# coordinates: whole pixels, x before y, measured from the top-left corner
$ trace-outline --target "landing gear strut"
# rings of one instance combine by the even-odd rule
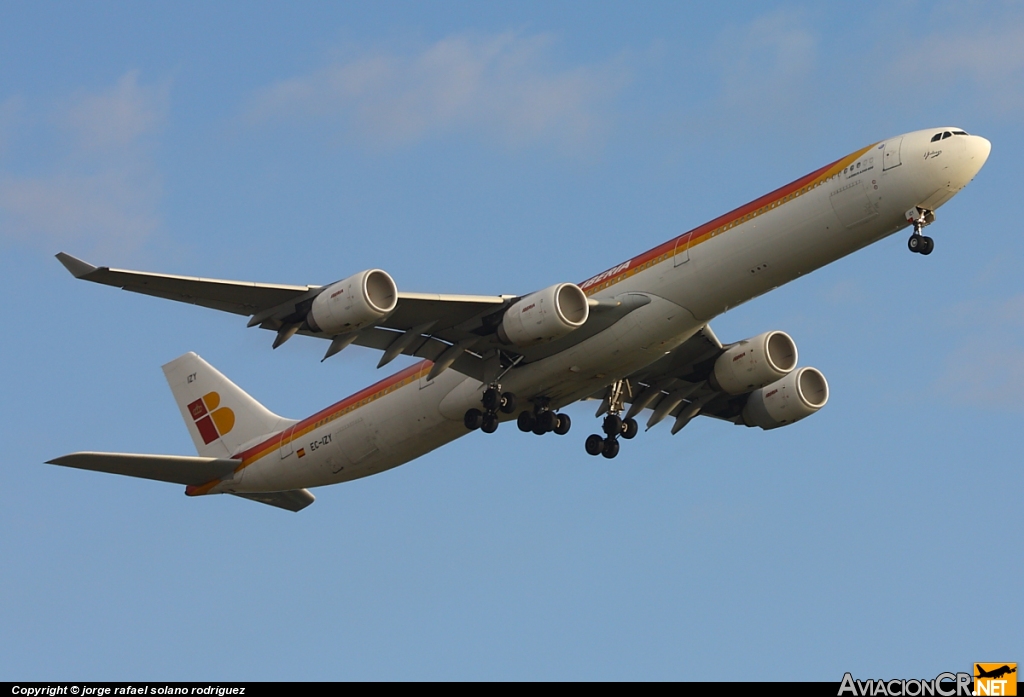
[[[481,401],[484,409],[471,408],[465,413],[464,424],[468,430],[480,429],[486,433],[492,433],[497,430],[499,422],[498,412],[509,414],[514,413],[516,406],[516,396],[510,392],[501,393],[501,384],[494,383],[485,390]]]
[[[631,418],[623,419],[620,415],[624,409],[624,403],[626,392],[631,388],[626,380],[619,380],[611,385],[607,396],[598,411],[598,416],[607,408],[608,414],[602,422],[602,430],[606,436],[595,434],[591,435],[586,439],[585,446],[586,452],[593,456],[601,455],[609,459],[616,457],[620,447],[618,436],[629,440],[637,435],[639,426],[635,419]]]
[[[922,231],[924,227],[934,222],[935,218],[934,212],[916,207],[907,211],[906,216],[908,221],[912,223],[913,227],[913,232],[908,241],[908,247],[911,252],[926,255],[930,254],[934,248],[934,242],[931,237],[923,235]]]

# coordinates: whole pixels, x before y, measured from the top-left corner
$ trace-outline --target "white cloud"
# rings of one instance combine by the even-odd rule
[[[865,293],[861,284],[857,281],[849,279],[843,279],[836,282],[830,287],[823,292],[823,297],[828,301],[837,305],[844,305],[859,304],[865,302]]]
[[[343,135],[379,146],[396,146],[431,137],[470,132],[515,147],[542,141],[573,149],[598,142],[608,120],[601,104],[616,94],[625,83],[625,71],[613,64],[562,69],[552,67],[546,57],[550,39],[542,36],[524,37],[511,33],[488,37],[450,36],[417,53],[404,55],[393,52],[379,52],[330,65],[312,73],[287,79],[258,91],[246,115],[253,121],[311,119],[333,122]]]
[[[7,99],[0,103],[0,156],[4,151],[9,139],[15,128],[16,122],[19,117],[23,107],[23,100],[16,96]]]
[[[787,112],[797,97],[809,90],[809,81],[817,64],[817,38],[805,25],[801,16],[787,11],[777,11],[755,19],[745,26],[731,28],[722,33],[713,54],[722,71],[721,99],[726,107],[743,107],[756,108],[757,112]],[[742,117],[749,122],[749,114]]]
[[[903,52],[891,65],[892,74],[889,81],[899,85],[910,85],[912,90],[937,91],[941,93],[970,89],[969,99],[979,100],[1002,112],[1013,112],[1024,106],[1024,25],[1014,18],[1007,18],[1006,22],[996,27],[988,27],[966,31],[956,27],[917,38],[907,44]]]
[[[0,176],[0,223],[6,239],[48,245],[85,244],[94,252],[124,252],[138,244],[158,227],[157,207],[160,191],[159,183],[151,172],[142,171],[138,177],[132,171],[115,168],[92,174],[60,173],[36,178]]]
[[[150,138],[163,124],[167,107],[167,88],[139,85],[137,70],[123,75],[115,85],[98,93],[80,95],[54,115],[59,132],[42,134],[49,140],[60,141],[61,130],[70,137],[54,161],[47,163],[29,162],[33,175],[19,174],[11,161],[0,172],[0,242],[38,244],[58,252],[57,246],[70,245],[80,252],[100,252],[125,255],[159,226],[160,180],[152,162]]]
[[[100,93],[83,96],[69,108],[63,120],[75,133],[79,147],[93,149],[131,148],[144,136],[154,133],[162,126],[167,111],[168,85],[146,86],[138,84],[139,70],[134,70],[123,75],[113,87]]]

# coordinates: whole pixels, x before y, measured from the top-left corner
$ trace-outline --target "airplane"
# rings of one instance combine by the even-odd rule
[[[1010,666],[1005,664],[998,668],[988,671],[981,668],[980,664],[976,664],[976,678],[986,678],[999,679],[1008,674],[1016,672],[1016,667],[1011,668]]]
[[[939,209],[972,180],[989,157],[990,141],[957,128],[943,127],[912,132],[866,146],[780,188],[579,283],[561,282],[522,296],[442,295],[399,291],[393,278],[382,269],[369,269],[327,285],[282,285],[199,278],[97,267],[62,252],[56,256],[75,278],[250,317],[247,325],[274,331],[274,349],[298,334],[329,341],[323,361],[353,344],[383,351],[378,368],[405,354],[422,360],[302,420],[286,419],[269,411],[196,354],[189,352],[162,367],[198,453],[198,457],[82,452],[55,458],[53,464],[184,484],[187,496],[230,494],[297,512],[315,501],[309,489],[365,477],[402,465],[475,430],[493,434],[500,423],[515,420],[521,432],[567,434],[572,422],[562,408],[589,397],[600,401],[601,432],[586,437],[585,452],[614,459],[622,441],[636,437],[642,412],[649,410],[646,429],[672,418],[672,435],[699,415],[768,431],[811,416],[827,403],[829,392],[824,374],[812,367],[798,367],[797,345],[787,333],[776,330],[724,345],[708,324],[717,315],[910,226],[909,251],[929,256],[935,242],[923,233]]]

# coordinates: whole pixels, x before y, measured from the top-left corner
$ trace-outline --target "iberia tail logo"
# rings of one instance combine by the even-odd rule
[[[188,409],[198,429],[205,444],[209,444],[215,440],[231,431],[235,422],[235,416],[233,411],[226,407],[218,408],[220,404],[220,396],[214,390],[188,405]]]

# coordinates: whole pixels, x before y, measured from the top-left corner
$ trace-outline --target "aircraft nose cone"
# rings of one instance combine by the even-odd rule
[[[961,165],[957,169],[960,188],[967,185],[979,172],[987,160],[991,150],[991,143],[983,137],[971,135],[966,137],[962,136],[964,143],[964,149],[960,159]]]
[[[972,136],[967,137],[966,150],[966,157],[974,166],[974,173],[980,170],[987,160],[991,151],[991,142],[981,136]]]

